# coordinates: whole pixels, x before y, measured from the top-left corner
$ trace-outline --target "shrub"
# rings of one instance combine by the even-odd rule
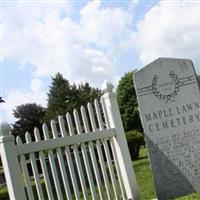
[[[144,139],[144,135],[141,133],[137,131],[133,130],[133,131],[126,132],[126,136],[129,149],[131,155],[131,159],[134,160],[136,160],[138,158],[139,154],[139,150],[141,146],[145,144]]]
[[[133,72],[128,72],[127,74],[126,72],[119,82],[117,88],[117,99],[123,124],[125,131],[129,131],[134,130],[143,131],[141,122],[138,109],[138,104],[136,96],[136,92],[134,87],[133,78]]]

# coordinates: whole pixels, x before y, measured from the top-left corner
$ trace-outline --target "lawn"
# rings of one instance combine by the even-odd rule
[[[147,155],[147,151],[146,148],[142,148],[140,151],[139,159],[133,162],[134,169],[136,174],[137,181],[141,197],[141,200],[150,200],[156,198],[156,195],[154,186],[152,176],[148,159]],[[178,198],[175,199],[177,200],[200,200],[200,193],[196,193],[184,197]]]
[[[147,150],[144,148],[143,147],[140,151],[140,155],[138,160],[134,161],[133,164],[136,175],[138,185],[141,197],[141,200],[150,200],[156,198],[156,195],[151,172],[149,163],[147,155]],[[180,198],[175,199],[177,200],[200,200],[200,193],[195,193],[197,194],[193,194]],[[0,199],[3,200],[8,200],[7,188],[5,186],[0,188]]]

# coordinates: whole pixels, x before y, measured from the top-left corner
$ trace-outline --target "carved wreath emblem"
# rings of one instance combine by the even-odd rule
[[[166,103],[170,101],[173,101],[175,96],[177,95],[180,89],[179,88],[179,80],[176,74],[172,71],[169,74],[169,75],[173,81],[175,85],[174,89],[171,93],[167,94],[163,94],[159,91],[158,86],[158,79],[159,79],[158,75],[154,75],[152,82],[152,92],[157,98],[166,102]]]

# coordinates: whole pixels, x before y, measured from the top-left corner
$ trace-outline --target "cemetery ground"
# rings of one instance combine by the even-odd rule
[[[137,181],[141,197],[141,200],[150,200],[156,198],[156,194],[154,186],[151,172],[146,148],[141,148],[140,151],[139,159],[138,159],[135,161],[133,161],[134,170],[136,174]],[[178,200],[200,200],[200,193],[195,193],[184,197],[178,198],[175,199]],[[8,194],[6,186],[2,186],[1,188],[0,186],[0,199],[3,200],[9,200]],[[2,166],[0,166],[1,171],[2,170]]]

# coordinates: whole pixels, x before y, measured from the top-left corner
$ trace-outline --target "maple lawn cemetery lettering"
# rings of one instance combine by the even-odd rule
[[[155,112],[146,113],[144,114],[145,118],[145,123],[149,124],[148,125],[149,131],[154,132],[154,130],[159,131],[160,131],[171,128],[175,128],[177,127],[186,125],[191,124],[195,122],[200,122],[200,106],[199,102],[194,102],[192,103],[179,106],[170,107],[165,109],[159,110]]]

